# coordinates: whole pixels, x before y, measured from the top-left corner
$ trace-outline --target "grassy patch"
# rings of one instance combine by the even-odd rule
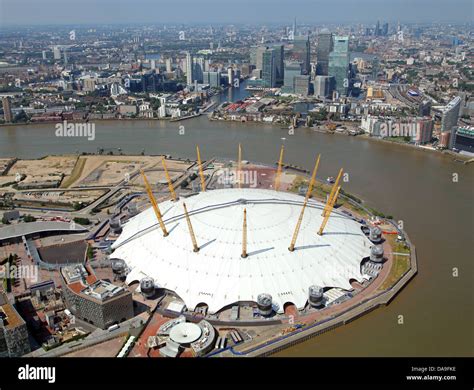
[[[313,188],[312,197],[319,200],[324,203],[326,202],[327,196],[331,191],[333,184],[326,184],[321,182],[317,182]],[[337,202],[337,206],[342,206],[347,209],[355,213],[364,218],[368,218],[370,215],[363,208],[356,205],[350,202],[345,198],[339,196]],[[302,185],[309,186],[309,180],[301,176],[297,176],[294,180],[288,191],[297,193],[299,191],[299,187]],[[348,193],[343,194],[350,198],[357,202],[357,201],[361,202],[359,199]]]
[[[63,180],[60,186],[60,188],[69,188],[81,175],[83,171],[87,158],[83,157],[79,157],[77,160],[72,172],[70,176]]]
[[[330,192],[332,187],[328,185],[316,182],[312,192],[312,197],[325,201],[326,199],[326,195]],[[289,188],[289,191],[292,192],[298,193],[300,186],[309,186],[309,181],[311,180],[305,178],[301,176],[297,176],[294,180]]]
[[[408,256],[397,255],[393,255],[393,262],[392,267],[389,274],[384,282],[379,288],[379,290],[384,290],[389,288],[393,286],[410,267],[410,257]]]
[[[397,241],[397,235],[393,234],[394,235],[383,235],[386,240],[390,245],[392,249],[392,252],[403,253],[410,253],[410,250],[408,246],[402,241]]]
[[[384,290],[393,286],[410,267],[410,256],[393,254],[393,261],[392,266],[388,275],[386,279],[383,283],[379,288],[379,290]],[[406,247],[404,242],[400,242],[396,241],[396,235],[386,235],[384,236],[389,243],[393,253],[398,253],[409,254],[410,252],[409,247]]]

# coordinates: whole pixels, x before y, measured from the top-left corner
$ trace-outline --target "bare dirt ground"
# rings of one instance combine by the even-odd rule
[[[121,336],[90,347],[85,348],[68,354],[62,355],[62,357],[114,357],[118,354],[124,343],[126,338],[125,336]]]
[[[75,202],[79,202],[88,203],[92,202],[104,194],[105,190],[92,190],[88,191],[36,191],[17,193],[14,195],[13,199],[19,201],[27,201],[61,203],[68,204],[72,204]]]
[[[50,180],[54,180],[61,177],[62,174],[66,175],[70,175],[76,162],[77,157],[73,156],[49,156],[43,159],[33,160],[19,160],[13,165],[9,171],[9,175],[15,176],[18,173],[22,175],[27,175],[23,182],[28,183],[37,182]]]
[[[81,156],[77,164],[82,164],[81,172],[76,173],[78,178],[73,178],[69,186],[87,185],[102,186],[108,186],[117,184],[125,178],[127,173],[130,175],[140,169],[149,169],[153,168],[162,169],[161,156],[104,156]],[[185,162],[172,160],[166,160],[166,164],[172,178],[174,174],[173,170],[185,171],[191,164]]]

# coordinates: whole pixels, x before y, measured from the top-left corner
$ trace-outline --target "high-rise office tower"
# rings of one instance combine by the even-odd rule
[[[221,79],[221,74],[220,72],[210,71],[206,71],[204,72],[203,73],[203,83],[208,85],[209,83],[210,87],[216,88],[220,87]]]
[[[54,46],[53,49],[53,56],[54,60],[60,60],[61,58],[61,50],[59,46]]]
[[[441,130],[442,133],[449,133],[453,127],[457,125],[457,123],[459,116],[461,105],[462,97],[456,96],[444,107],[442,111]]]
[[[276,45],[271,48],[274,50],[275,61],[276,75],[276,86],[280,87],[283,85],[284,79],[284,46],[282,45]]]
[[[257,60],[257,51],[258,47],[254,47],[256,46],[252,47],[251,47],[249,51],[250,57],[250,64],[256,66]]]
[[[171,73],[172,71],[172,62],[171,58],[167,58],[166,61],[166,71],[167,73]]]
[[[349,38],[346,36],[334,36],[333,50],[330,54],[329,59],[329,67],[328,72],[329,76],[333,76],[335,81],[335,89],[339,94],[341,96],[347,96],[349,85]]]
[[[305,96],[309,95],[310,80],[310,76],[308,75],[300,75],[295,77],[294,78],[294,93],[298,95]]]
[[[267,47],[265,46],[260,46],[256,48],[255,53],[255,61],[256,69],[263,69],[263,54],[267,49]]]
[[[255,68],[255,66],[251,64],[242,64],[241,68],[241,72],[243,77],[247,77],[250,76],[250,75]]]
[[[383,24],[382,31],[382,35],[384,36],[388,36],[388,32],[389,26],[388,22],[386,22]]]
[[[269,50],[273,50],[274,54],[275,70],[275,78],[276,86],[280,86],[283,85],[284,73],[284,45],[274,45],[272,46],[261,46],[253,49],[251,53],[251,63],[255,63],[257,69],[263,70],[263,54]]]
[[[321,98],[327,98],[331,96],[332,94],[333,86],[334,82],[332,76],[317,75],[314,81],[314,95]]]
[[[229,86],[233,86],[234,84],[234,69],[232,67],[228,67],[227,71],[228,77],[228,84]]]
[[[203,57],[194,58],[194,62],[193,67],[194,65],[193,76],[193,82],[197,80],[198,82],[202,82],[203,80],[204,63],[204,59]]]
[[[310,68],[310,45],[309,36],[295,36],[293,43],[292,58],[294,60],[302,63],[302,68],[303,74],[309,74],[311,69]]]
[[[186,75],[187,85],[192,85],[194,80],[194,68],[193,59],[192,55],[188,52],[186,55]]]
[[[276,70],[275,51],[272,49],[266,49],[262,56],[262,74],[263,84],[265,88],[272,88],[276,87]]]
[[[328,76],[329,55],[332,50],[333,44],[333,40],[331,32],[323,32],[318,35],[318,43],[316,52],[317,56],[317,67],[316,71],[317,75],[323,75]]]
[[[380,23],[381,22],[377,21],[375,29],[375,36],[380,36],[381,34]]]
[[[295,93],[295,77],[302,75],[302,68],[301,63],[297,62],[285,62],[284,79],[284,84],[282,88],[282,93]]]
[[[155,93],[163,90],[164,86],[163,81],[163,76],[152,71],[149,72],[141,76],[141,78],[142,92]]]
[[[10,98],[8,97],[4,97],[2,100],[3,109],[4,113],[4,119],[6,123],[12,122],[13,117],[12,114]]]

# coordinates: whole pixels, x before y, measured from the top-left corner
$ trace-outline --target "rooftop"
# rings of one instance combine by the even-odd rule
[[[3,327],[10,329],[14,328],[20,325],[24,324],[24,320],[18,313],[11,303],[9,302],[7,297],[5,293],[0,292],[0,317],[3,321]]]
[[[444,113],[450,110],[456,106],[456,105],[460,103],[461,99],[461,97],[459,96],[457,96],[453,98],[447,105],[442,108],[442,112]]]
[[[459,127],[457,131],[457,134],[468,135],[466,136],[474,137],[474,126],[462,126],[464,127]]]
[[[87,243],[83,240],[47,246],[38,248],[38,251],[42,260],[47,263],[58,264],[67,264],[80,263],[84,262],[87,248]]]
[[[369,256],[371,243],[361,231],[360,224],[339,212],[333,211],[322,237],[316,234],[321,224],[323,204],[312,200],[308,203],[294,252],[288,251],[304,198],[296,194],[260,189],[225,189],[204,192],[185,200],[200,251],[194,253],[188,228],[183,212],[183,200],[163,202],[160,206],[169,234],[168,238],[163,236],[151,207],[128,221],[123,227],[123,231],[114,245],[114,257],[124,259],[131,271],[127,277],[127,283],[138,281],[147,276],[152,277],[159,286],[176,292],[191,310],[201,303],[206,303],[211,314],[231,304],[240,301],[256,301],[259,293],[271,293],[276,310],[281,312],[285,303],[292,302],[299,308],[303,308],[307,302],[309,286],[314,285],[351,290],[350,279],[362,281],[360,265],[363,258]],[[241,258],[243,209],[247,210],[248,258]]]
[[[81,292],[94,298],[98,300],[103,301],[107,299],[115,296],[123,292],[124,288],[115,285],[107,281],[103,280],[97,280],[96,282],[90,285],[83,290]]]
[[[82,226],[78,224],[71,224],[67,222],[53,221],[41,221],[39,222],[32,222],[15,224],[9,225],[5,227],[0,228],[0,240],[6,240],[18,237],[31,235],[34,234],[46,232],[59,232],[63,231],[80,232],[88,230]]]
[[[101,302],[125,292],[125,289],[111,283],[106,280],[101,280],[97,278],[89,267],[82,264],[76,264],[78,265],[66,266],[61,269],[62,274],[69,288],[77,294],[84,294]]]

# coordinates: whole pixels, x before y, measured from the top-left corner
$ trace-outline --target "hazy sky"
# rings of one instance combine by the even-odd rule
[[[449,22],[468,22],[474,20],[473,0],[219,0],[61,0],[0,0],[0,25],[23,24],[83,24],[106,23],[164,23],[216,22],[231,23],[251,23],[290,22],[295,17],[302,22],[322,23],[327,22],[374,22],[378,19],[391,21],[400,20],[404,22],[428,22],[432,21]]]

